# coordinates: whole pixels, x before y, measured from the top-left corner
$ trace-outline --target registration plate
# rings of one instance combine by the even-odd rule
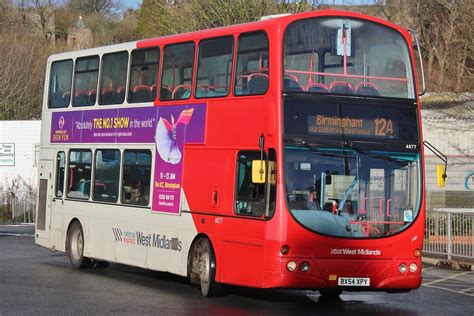
[[[364,278],[344,277],[339,277],[338,280],[338,285],[341,286],[370,286],[370,278]]]

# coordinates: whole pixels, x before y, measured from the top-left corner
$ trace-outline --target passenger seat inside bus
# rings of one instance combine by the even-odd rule
[[[116,91],[112,88],[103,88],[101,91],[100,103],[105,104],[109,104],[116,103],[117,97],[117,95]]]
[[[191,90],[191,86],[186,84],[184,85],[180,85],[175,87],[172,94],[172,99],[186,99],[190,97]]]
[[[287,74],[285,74],[284,81],[284,91],[302,91],[302,89],[298,81],[298,78],[295,76]]]
[[[252,94],[262,94],[266,92],[268,88],[269,82],[269,78],[267,74],[259,73],[253,73],[249,75],[248,80],[248,85],[249,93]]]
[[[375,84],[367,82],[361,82],[357,84],[355,88],[355,91],[357,95],[374,96],[378,96],[380,95],[377,88]]]
[[[341,94],[350,95],[354,94],[354,90],[352,86],[349,82],[341,81],[335,81],[330,84],[330,93],[337,94]]]
[[[329,92],[327,87],[325,84],[319,83],[313,83],[308,85],[306,91],[309,92],[326,93],[328,93]]]
[[[160,100],[170,100],[172,97],[172,92],[169,87],[162,86],[160,89]]]
[[[144,102],[149,100],[150,96],[150,87],[145,85],[137,85],[131,89],[131,93],[129,98],[131,102]]]

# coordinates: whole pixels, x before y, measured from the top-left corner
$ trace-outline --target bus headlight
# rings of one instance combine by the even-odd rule
[[[416,263],[411,263],[409,267],[410,272],[414,273],[416,272],[418,268]]]
[[[288,271],[292,272],[296,270],[297,268],[297,263],[294,261],[288,261],[287,266]]]
[[[406,273],[407,269],[407,267],[405,263],[403,263],[399,265],[399,272],[403,274],[404,273]]]

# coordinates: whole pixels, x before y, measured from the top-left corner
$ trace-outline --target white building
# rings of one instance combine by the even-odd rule
[[[443,164],[435,155],[425,148],[426,166],[425,165],[427,191],[438,191],[442,190],[451,191],[469,191],[469,189],[474,189],[474,176],[469,176],[474,170],[474,102],[472,101],[453,106],[445,107],[438,107],[435,109],[422,109],[422,117],[424,140],[428,141],[448,157],[448,166],[446,184],[445,188],[440,188],[437,186],[436,171],[436,164]]]
[[[39,151],[40,137],[41,121],[0,121],[0,189],[12,181],[13,178],[20,176],[28,185],[36,186],[38,174],[37,165],[39,158]]]

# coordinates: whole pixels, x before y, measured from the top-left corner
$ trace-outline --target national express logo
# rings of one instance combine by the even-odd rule
[[[176,251],[182,251],[182,242],[176,237],[168,239],[166,235],[156,234],[157,233],[149,234],[145,234],[142,232],[136,231],[138,232],[123,231],[118,228],[112,228],[113,233],[115,241],[124,243],[131,244],[148,247],[152,247],[162,249]]]

